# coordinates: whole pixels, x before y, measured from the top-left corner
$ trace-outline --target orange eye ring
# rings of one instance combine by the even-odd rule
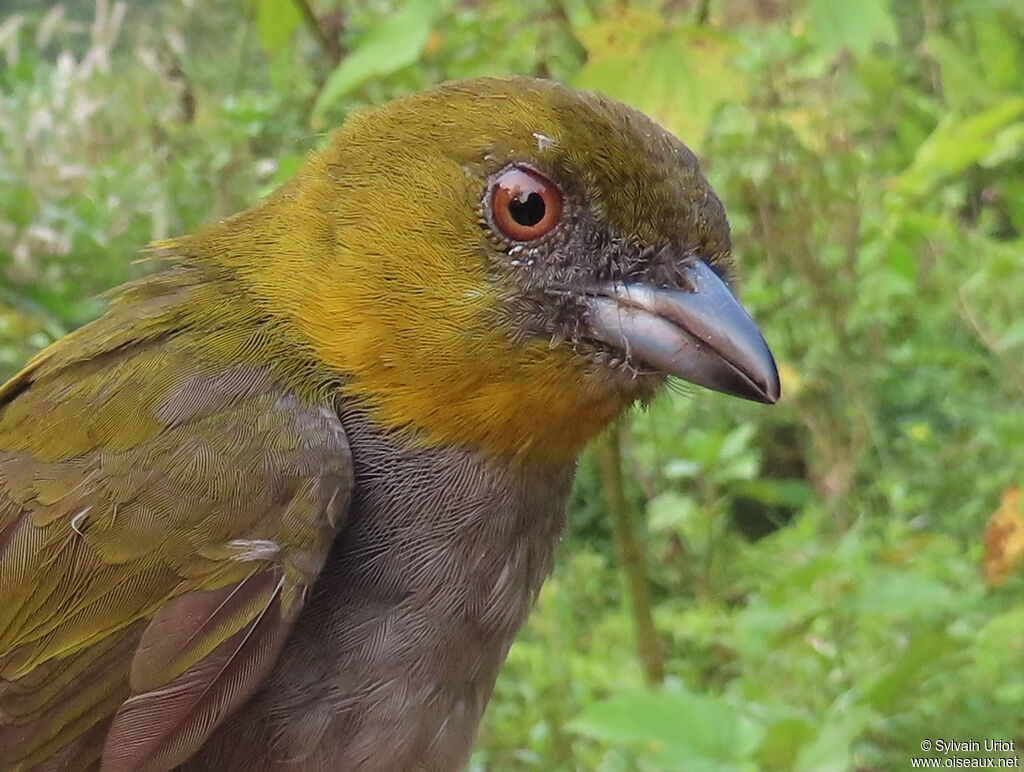
[[[563,208],[563,198],[557,186],[547,178],[534,170],[514,165],[500,173],[493,183],[491,202],[492,217],[498,228],[510,239],[523,242],[536,240],[550,232],[561,220]]]

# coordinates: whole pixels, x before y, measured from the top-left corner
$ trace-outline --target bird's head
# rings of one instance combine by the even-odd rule
[[[724,210],[688,147],[643,115],[615,101],[545,81],[522,79],[480,79],[452,83],[356,114],[289,184],[250,211],[216,225],[199,238],[247,279],[267,308],[294,321],[319,360],[346,378],[346,390],[381,426],[413,432],[419,442],[473,445],[495,455],[549,459],[568,458],[628,404],[651,395],[668,375],[742,397],[771,403],[780,395],[775,365],[760,332],[729,290],[731,267],[729,230]]]

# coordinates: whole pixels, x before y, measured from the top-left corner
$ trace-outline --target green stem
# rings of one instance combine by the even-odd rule
[[[705,25],[708,23],[710,14],[710,0],[700,0],[698,6],[695,20],[697,25]]]
[[[340,62],[341,54],[340,46],[336,38],[332,39],[327,33],[309,4],[308,0],[291,0],[302,16],[306,25],[316,38],[332,66],[336,66]]]
[[[646,682],[651,686],[662,683],[664,673],[663,650],[653,623],[651,598],[642,545],[638,536],[634,517],[625,495],[623,486],[620,429],[617,421],[597,442],[595,449],[602,486],[610,517],[616,554],[625,579],[636,638],[636,646]]]

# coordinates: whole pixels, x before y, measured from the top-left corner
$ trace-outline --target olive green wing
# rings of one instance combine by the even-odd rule
[[[94,770],[121,772],[169,769],[195,752],[218,725],[254,691],[269,672],[346,516],[353,483],[347,441],[335,411],[302,403],[275,384],[267,367],[248,365],[214,371],[181,341],[170,338],[104,353],[51,371],[43,360],[0,389],[0,770]]]

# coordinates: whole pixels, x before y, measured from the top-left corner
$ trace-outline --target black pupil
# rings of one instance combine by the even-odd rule
[[[509,207],[509,212],[514,220],[520,225],[527,227],[535,226],[542,220],[545,214],[546,207],[542,196],[535,192],[531,192],[524,197],[524,191],[510,200]]]

